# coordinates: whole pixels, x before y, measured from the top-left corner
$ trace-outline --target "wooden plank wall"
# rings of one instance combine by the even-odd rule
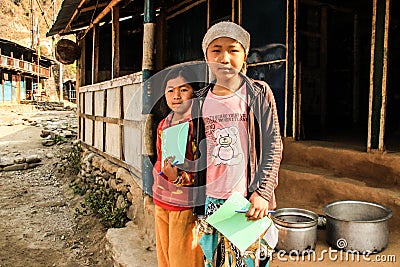
[[[142,73],[135,73],[112,80],[92,85],[84,86],[79,88],[79,138],[84,146],[100,154],[109,160],[121,166],[129,168],[138,176],[141,172],[142,139],[143,130],[144,124],[141,110],[142,106]]]

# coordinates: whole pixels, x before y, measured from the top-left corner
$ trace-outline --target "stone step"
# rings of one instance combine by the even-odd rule
[[[323,169],[306,167],[290,164],[282,164],[279,179],[279,185],[276,191],[278,208],[289,207],[303,208],[311,210],[319,214],[323,214],[322,207],[328,203],[339,200],[357,200],[375,202],[389,207],[393,212],[393,217],[388,224],[400,229],[397,223],[400,219],[400,187],[385,188],[387,186],[377,187],[371,186],[367,183],[351,177],[342,176],[338,176]]]

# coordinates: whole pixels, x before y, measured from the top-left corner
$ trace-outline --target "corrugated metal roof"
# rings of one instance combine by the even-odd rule
[[[47,32],[46,36],[51,36],[57,34],[69,34],[75,31],[89,26],[92,21],[113,1],[111,0],[64,0],[57,16],[56,20],[51,29]],[[120,12],[120,17],[140,15],[143,11],[144,4],[143,0],[124,0],[118,5],[121,7]],[[102,21],[111,21],[111,15],[110,13],[103,17]],[[76,10],[77,14],[74,14]]]
[[[74,12],[77,8],[81,0],[64,0],[62,3],[61,8],[58,14],[55,22],[52,26],[52,27],[46,34],[47,37],[54,35],[58,33],[66,27]]]

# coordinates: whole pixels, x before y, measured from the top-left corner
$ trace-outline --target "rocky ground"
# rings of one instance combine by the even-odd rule
[[[113,266],[105,252],[105,238],[106,230],[97,219],[91,216],[75,216],[75,210],[84,200],[82,196],[74,195],[69,185],[74,176],[69,172],[67,155],[71,152],[72,142],[76,139],[77,125],[76,112],[72,109],[60,111],[40,111],[33,109],[28,110],[20,107],[6,108],[1,107],[0,118],[0,267],[37,266]]]

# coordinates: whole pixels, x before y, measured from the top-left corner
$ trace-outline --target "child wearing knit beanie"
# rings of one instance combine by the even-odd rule
[[[200,105],[197,111],[203,126],[197,129],[205,129],[199,135],[199,143],[203,137],[207,143],[207,167],[204,171],[206,179],[206,217],[212,215],[233,193],[240,193],[250,201],[251,205],[246,214],[247,220],[258,220],[268,215],[268,211],[276,208],[274,191],[278,183],[278,175],[282,153],[282,145],[275,102],[271,89],[265,82],[253,80],[245,76],[246,70],[246,60],[250,45],[250,34],[239,25],[232,22],[221,22],[212,26],[203,37],[202,49],[210,71],[212,83],[198,92]],[[260,261],[260,251],[247,251],[243,253],[213,227],[202,220],[200,229],[201,235],[200,242],[205,258],[205,266],[267,266],[269,260]],[[260,236],[260,241],[256,247],[263,252],[270,250],[267,243]]]

